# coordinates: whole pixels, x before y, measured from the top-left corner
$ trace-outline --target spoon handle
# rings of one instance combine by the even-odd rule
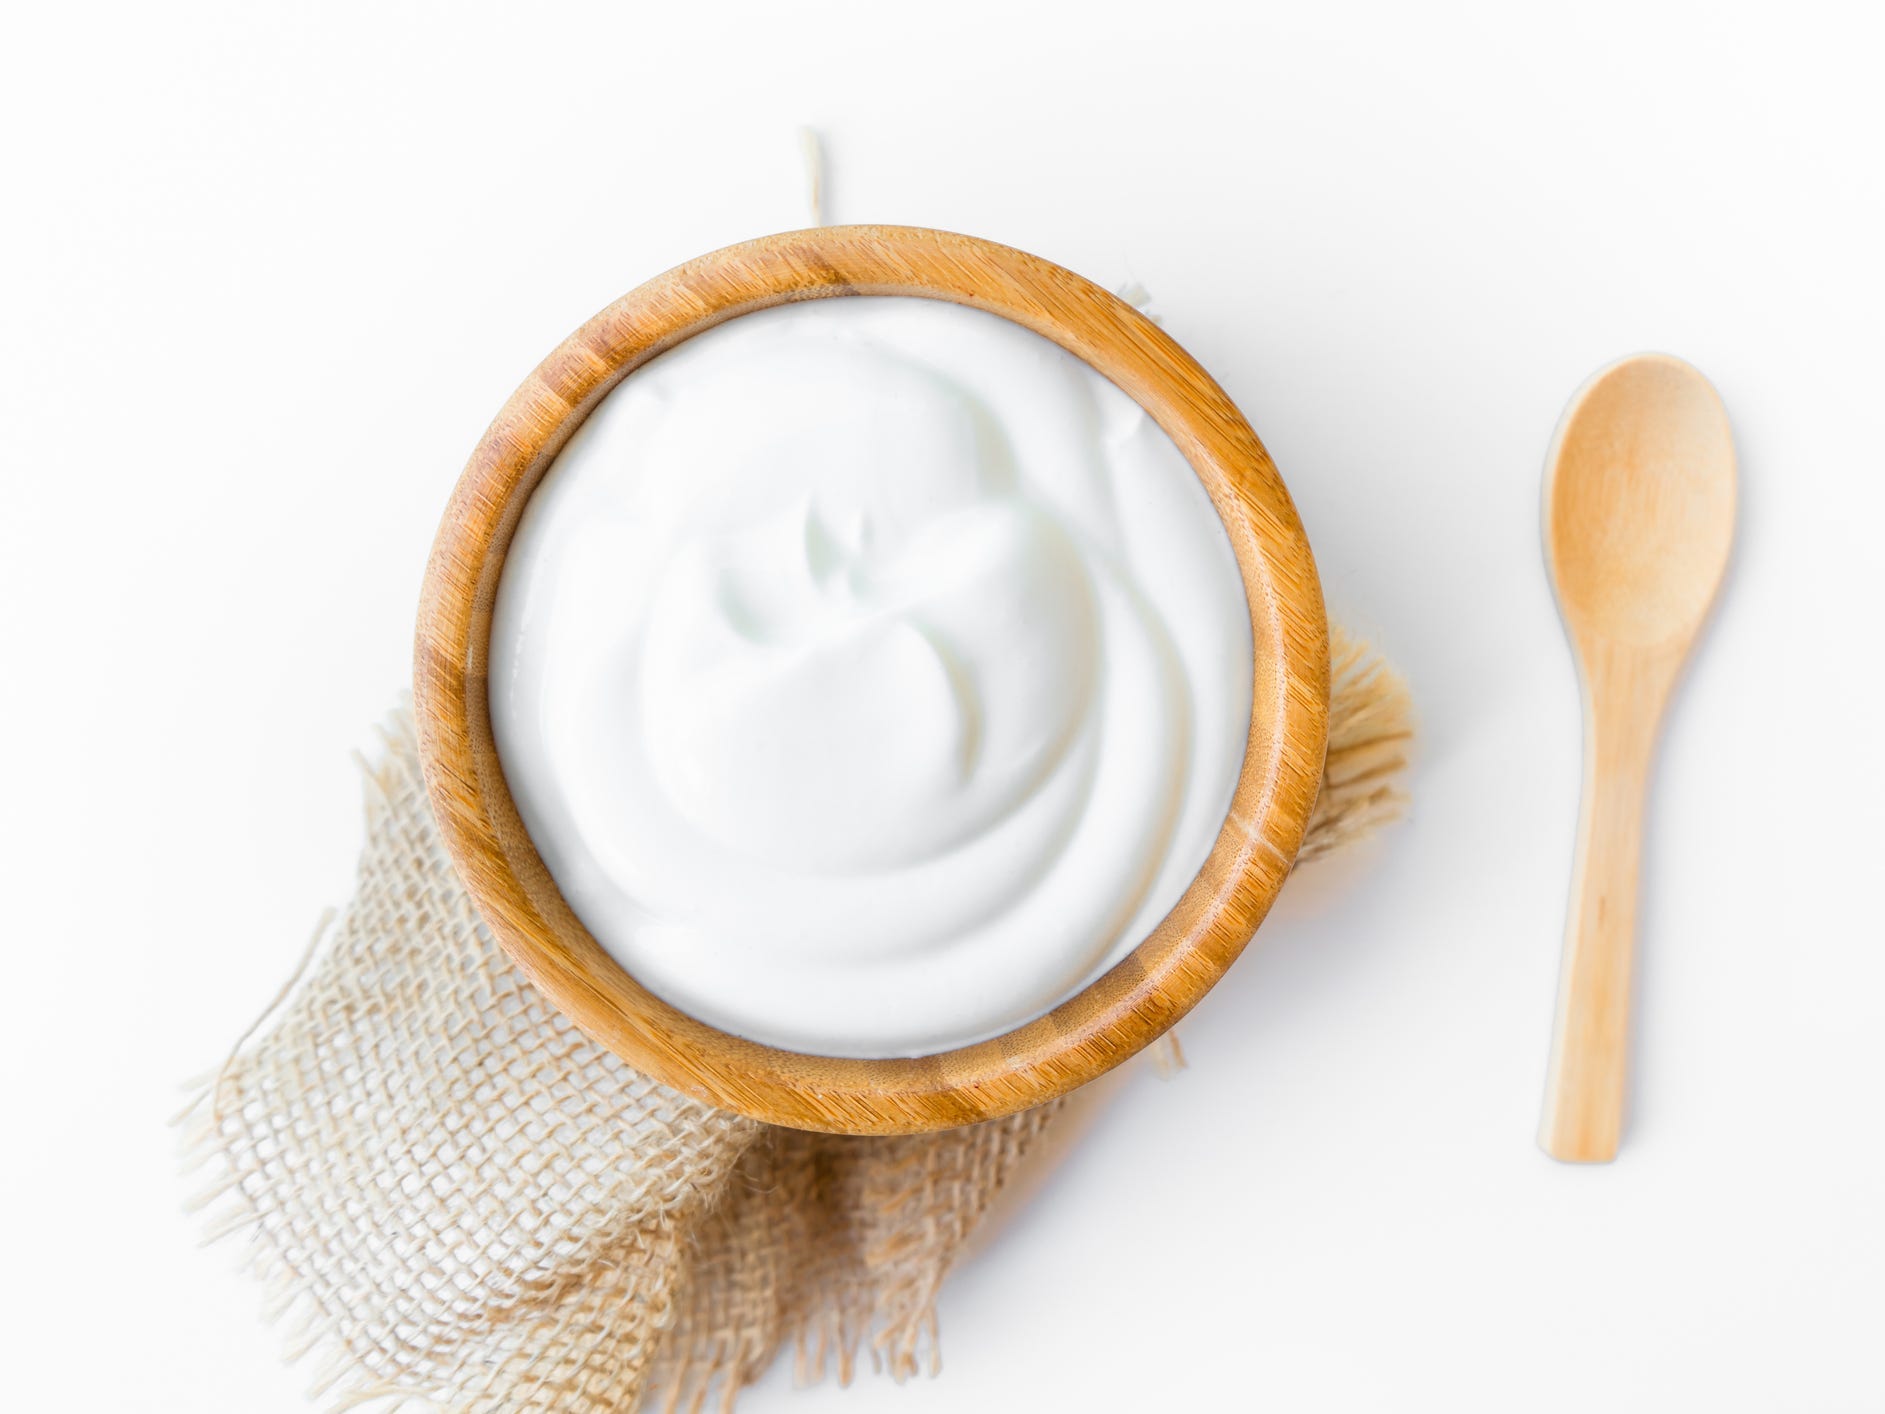
[[[1539,1142],[1549,1155],[1565,1162],[1609,1162],[1617,1153],[1622,1123],[1636,904],[1644,800],[1657,729],[1671,673],[1659,656],[1605,646],[1585,658],[1585,780],[1554,1031]]]

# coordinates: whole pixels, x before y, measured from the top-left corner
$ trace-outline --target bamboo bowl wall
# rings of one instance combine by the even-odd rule
[[[1213,380],[1160,328],[1104,289],[1040,258],[976,239],[917,227],[825,227],[763,238],[700,257],[637,288],[588,322],[546,358],[504,406],[476,448],[448,504],[426,573],[416,636],[414,701],[424,773],[444,842],[484,920],[527,976],[587,1034],[648,1075],[709,1102],[777,1125],[852,1134],[912,1133],[991,1118],[1052,1099],[1114,1067],[1165,1032],[1225,973],[1260,924],[1293,864],[1315,798],[1325,749],[1329,660],[1326,622],[1313,558],[1287,491],[1251,426]],[[1147,409],[1191,462],[1227,528],[1246,591],[1254,636],[1253,708],[1247,750],[1229,814],[1202,870],[1168,916],[1130,955],[1049,1014],[991,1040],[921,1058],[864,1060],[792,1053],[730,1035],[682,1013],[643,988],[603,950],[564,901],[519,819],[495,750],[486,697],[491,612],[506,551],[524,503],[565,442],[604,395],[642,362],[725,319],[790,301],[853,295],[908,295],[948,300],[994,312],[1042,334],[1099,370]]]

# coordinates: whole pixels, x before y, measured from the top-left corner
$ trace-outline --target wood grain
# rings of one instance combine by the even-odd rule
[[[1230,399],[1170,337],[1130,306],[1085,279],[1032,255],[965,236],[915,227],[825,227],[763,238],[703,256],[650,281],[597,315],[549,355],[504,406],[476,448],[446,510],[425,577],[415,648],[415,711],[430,799],[457,869],[495,936],[530,978],[590,1036],[653,1077],[713,1103],[779,1125],[852,1134],[907,1133],[959,1125],[1043,1103],[1114,1067],[1166,1031],[1225,973],[1261,922],[1291,868],[1316,796],[1326,741],[1329,648],[1319,580],[1298,516],[1268,454]],[[791,301],[849,295],[913,295],[984,308],[1038,332],[1094,366],[1147,409],[1190,460],[1227,527],[1247,593],[1254,634],[1253,712],[1247,751],[1228,818],[1201,872],[1165,920],[1126,959],[1048,1015],[987,1042],[915,1059],[856,1060],[791,1053],[724,1033],[678,1011],[644,989],[607,955],[567,906],[518,818],[493,742],[485,691],[491,612],[504,556],[524,502],[569,436],[608,391],[647,359],[731,317]]]
[[[1712,386],[1692,366],[1667,356],[1647,354],[1604,368],[1572,398],[1548,459],[1545,504],[1547,557],[1583,681],[1586,732],[1583,798],[1540,1142],[1553,1157],[1572,1162],[1605,1162],[1616,1156],[1622,1131],[1643,812],[1654,748],[1666,702],[1726,567],[1735,516],[1735,459],[1726,414]]]

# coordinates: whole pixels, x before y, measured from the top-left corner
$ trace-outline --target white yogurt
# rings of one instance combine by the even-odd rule
[[[1173,443],[1125,393],[1051,342],[989,313],[917,298],[838,297],[742,316],[690,340],[633,373],[605,399],[559,456],[524,511],[497,595],[491,646],[491,715],[508,784],[532,838],[573,911],[628,972],[677,1007],[723,1029],[784,1048],[844,1056],[920,1055],[989,1037],[1051,1009],[1125,954],[1169,911],[1204,862],[1227,811],[1249,732],[1253,638],[1235,557],[1206,493]]]

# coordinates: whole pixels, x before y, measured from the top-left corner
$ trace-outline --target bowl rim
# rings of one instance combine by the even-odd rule
[[[1049,1101],[1111,1069],[1156,1039],[1203,997],[1244,949],[1292,868],[1319,788],[1327,737],[1329,635],[1317,572],[1299,517],[1269,455],[1231,399],[1177,343],[1144,314],[1101,287],[1042,258],[977,238],[917,226],[829,226],[762,237],[705,254],[640,285],[581,326],[532,372],[485,430],[447,504],[424,577],[415,642],[414,713],[424,778],[443,844],[484,922],[525,975],[590,1038],[650,1077],[706,1102],[779,1126],[853,1134],[914,1133],[994,1118]],[[729,1034],[678,1010],[635,982],[574,916],[531,841],[504,780],[490,726],[486,674],[492,610],[502,563],[524,503],[571,434],[614,386],[646,360],[732,317],[799,300],[850,295],[907,295],[940,299],[994,312],[1048,338],[1103,373],[1155,417],[1202,480],[1230,537],[1251,614],[1254,662],[1251,728],[1231,807],[1203,867],[1165,919],[1122,960],[1047,1014],[987,1041],[915,1058],[854,1059],[791,1052]]]

